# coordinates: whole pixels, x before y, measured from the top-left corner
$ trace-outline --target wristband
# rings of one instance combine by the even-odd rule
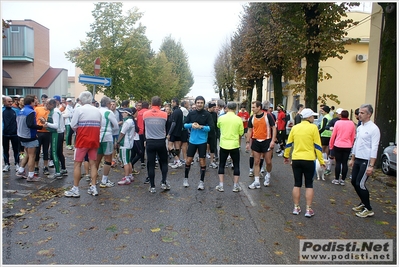
[[[374,168],[374,166],[369,164],[368,167]]]

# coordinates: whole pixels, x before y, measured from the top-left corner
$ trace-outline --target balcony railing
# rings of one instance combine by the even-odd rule
[[[3,44],[2,51],[3,61],[33,62],[34,58],[34,32],[32,28],[25,26],[12,25],[4,31],[5,38],[3,38]]]

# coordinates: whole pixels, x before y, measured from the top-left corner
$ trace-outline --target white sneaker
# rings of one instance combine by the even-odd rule
[[[250,189],[259,189],[261,187],[259,182],[255,182],[255,181],[247,187]]]
[[[189,187],[188,178],[184,178],[183,182],[183,186],[185,187]]]
[[[216,163],[214,162],[212,162],[209,166],[210,168],[217,169],[218,167]]]
[[[284,151],[281,151],[278,155],[278,157],[282,157],[284,155]]]
[[[48,163],[49,168],[50,167],[54,167],[54,163],[53,160],[49,160]]]
[[[10,170],[10,165],[6,164],[3,168],[3,172],[9,172]]]
[[[96,186],[90,186],[87,192],[89,194],[94,196],[98,196],[98,192]]]
[[[80,197],[79,190],[79,189],[72,187],[69,191],[65,191],[64,194],[65,197],[73,197],[78,198]]]
[[[177,162],[173,165],[172,164],[171,168],[175,169],[182,166],[182,163],[179,161]]]
[[[216,190],[220,192],[224,192],[224,190],[223,186],[217,185],[215,188]]]
[[[206,156],[209,160],[211,156],[210,155],[210,154],[207,154]]]
[[[270,173],[266,173],[265,177],[264,186],[267,187],[270,185],[270,180],[271,176]]]
[[[200,181],[197,189],[200,190],[204,190],[204,182],[202,181]]]
[[[233,192],[238,192],[242,191],[242,188],[238,185],[237,185],[233,187]]]

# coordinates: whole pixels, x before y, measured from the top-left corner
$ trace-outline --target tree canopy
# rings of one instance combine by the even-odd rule
[[[262,85],[258,80],[268,76],[273,76],[275,102],[281,102],[282,96],[282,77],[286,80],[296,79],[300,80],[303,76],[304,82],[301,90],[305,92],[306,106],[316,110],[318,97],[317,92],[317,84],[320,80],[319,61],[333,57],[342,58],[342,55],[348,52],[345,48],[346,45],[357,41],[356,39],[346,38],[348,26],[357,24],[352,19],[345,19],[347,10],[359,3],[342,3],[338,5],[334,3],[283,3],[254,2],[245,6],[240,25],[232,39],[232,57],[233,65],[236,71],[236,83],[239,90],[244,88],[240,86],[252,86],[256,83],[258,89]],[[306,61],[306,69],[299,65],[303,57]],[[257,99],[262,99],[262,90],[258,91]],[[326,74],[322,74],[324,78],[331,78]],[[244,78],[246,83],[241,82]]]
[[[80,46],[65,53],[66,57],[78,67],[87,75],[94,75],[94,61],[98,56],[101,60],[101,68],[100,77],[112,77],[112,85],[108,87],[98,85],[95,89],[110,97],[120,101],[133,98],[138,99],[149,99],[156,94],[165,100],[175,96],[184,97],[189,91],[193,83],[191,72],[187,63],[187,58],[181,45],[177,46],[177,52],[174,57],[170,56],[169,50],[162,49],[157,55],[151,48],[151,43],[145,35],[146,27],[139,22],[143,15],[136,6],[128,11],[125,16],[122,11],[123,2],[100,2],[95,4],[92,14],[94,20],[85,40],[80,42]],[[92,85],[85,85],[91,91]],[[182,65],[187,68],[182,70]]]

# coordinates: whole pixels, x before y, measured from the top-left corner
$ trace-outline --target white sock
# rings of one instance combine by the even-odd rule
[[[223,182],[219,182],[219,186],[223,187]]]
[[[73,188],[71,189],[79,190],[79,187],[77,186],[73,186]]]
[[[107,183],[108,179],[108,176],[103,175],[102,178],[102,182],[103,184]]]
[[[253,172],[253,168],[249,168],[251,169],[248,171]]]
[[[259,183],[259,176],[255,176],[255,182]]]
[[[33,178],[34,176],[34,172],[28,172],[28,177]]]
[[[18,170],[20,173],[24,172],[24,167],[19,167],[19,170]]]

